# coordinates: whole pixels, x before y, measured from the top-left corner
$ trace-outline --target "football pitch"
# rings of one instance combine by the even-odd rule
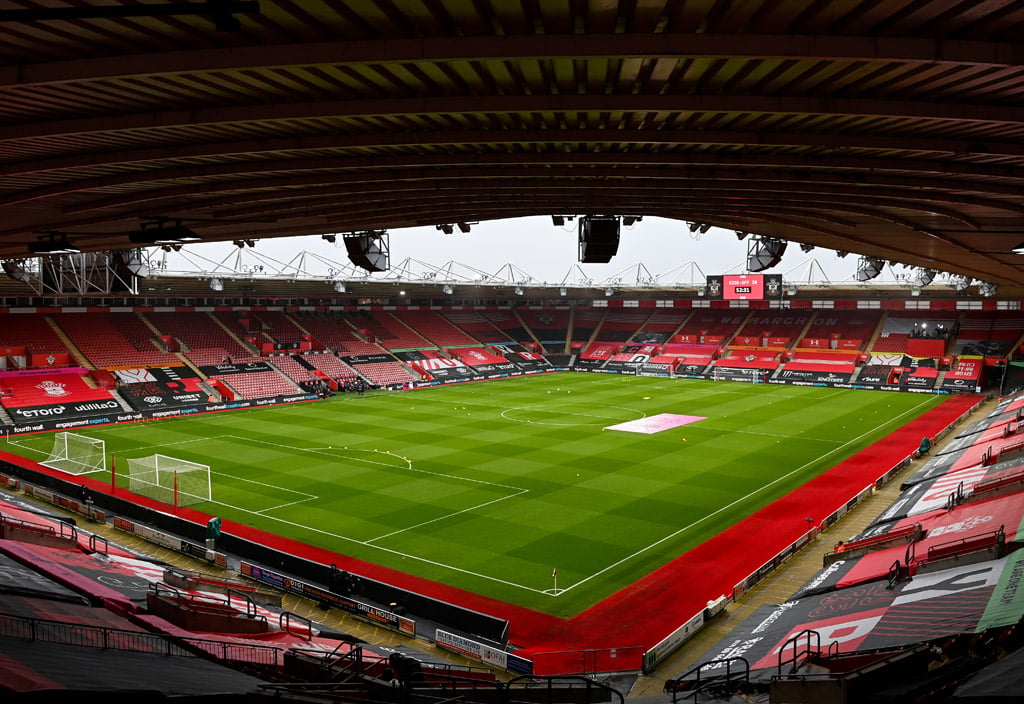
[[[211,466],[212,500],[191,508],[302,542],[561,617],[570,617],[626,586],[902,426],[943,401],[934,395],[610,375],[567,372],[393,393],[343,394],[324,401],[81,430],[81,434],[105,440],[108,457],[116,457],[118,485],[127,488],[126,460],[158,453]],[[38,461],[46,458],[53,443],[51,434],[14,437],[4,449]],[[109,470],[88,476],[109,482]]]

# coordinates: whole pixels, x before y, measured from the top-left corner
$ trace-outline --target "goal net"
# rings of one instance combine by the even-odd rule
[[[54,442],[49,457],[40,464],[71,474],[84,474],[106,470],[106,462],[105,441],[69,432],[57,432],[53,438]]]
[[[175,506],[187,506],[211,500],[211,483],[209,466],[159,454],[146,457],[128,459],[129,491]]]

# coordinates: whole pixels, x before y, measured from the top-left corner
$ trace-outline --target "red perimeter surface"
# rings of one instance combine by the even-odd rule
[[[571,619],[562,619],[280,537],[246,526],[224,521],[221,531],[327,565],[334,563],[346,570],[510,621],[510,643],[521,648],[516,654],[533,660],[535,675],[564,674],[588,671],[623,671],[640,669],[643,652],[655,646],[719,596],[730,597],[735,586],[808,532],[809,525],[817,525],[881,476],[917,450],[923,437],[933,438],[971,410],[983,397],[965,394],[950,397],[944,403],[798,489]],[[209,516],[181,508],[176,513],[204,524]],[[85,481],[98,492],[108,488],[96,481]]]

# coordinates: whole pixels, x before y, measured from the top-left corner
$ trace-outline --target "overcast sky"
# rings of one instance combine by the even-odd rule
[[[437,280],[477,280],[481,274],[506,281],[557,284],[633,284],[650,282],[683,285],[701,283],[706,275],[745,272],[747,241],[739,241],[734,231],[711,228],[706,234],[691,233],[685,222],[649,217],[621,230],[619,251],[609,264],[579,264],[577,221],[567,222],[564,227],[554,227],[550,217],[529,217],[473,224],[469,233],[442,234],[434,226],[389,230],[390,272],[371,275],[375,278],[419,279],[432,272]],[[334,245],[317,236],[256,240],[256,247],[239,249],[230,243],[191,244],[184,253],[168,255],[167,269],[228,274],[231,270],[252,271],[257,275],[300,272],[316,276],[348,278],[368,276],[350,264],[341,236]],[[817,249],[805,254],[796,243],[790,243],[781,264],[768,272],[782,274],[786,283],[852,282],[858,258],[855,254],[839,259],[834,251]],[[893,282],[902,269],[887,269],[879,281]]]

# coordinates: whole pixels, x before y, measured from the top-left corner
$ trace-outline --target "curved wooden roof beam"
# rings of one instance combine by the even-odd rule
[[[240,182],[214,182],[171,187],[101,198],[64,209],[64,214],[73,215],[91,211],[114,209],[186,196],[204,196],[241,190],[292,189],[303,186],[375,184],[386,187],[391,183],[395,192],[407,187],[406,182],[441,182],[462,179],[481,179],[502,180],[514,178],[536,179],[545,181],[549,187],[563,183],[567,186],[596,177],[571,168],[561,167],[538,173],[536,169],[516,170],[498,168],[467,170],[406,169],[372,173],[294,176],[277,175]],[[884,177],[876,174],[862,174],[853,179],[847,174],[817,173],[812,187],[829,182],[848,190],[854,179],[858,185],[880,188],[901,188],[943,203],[944,190],[956,191],[959,196],[968,191],[1024,198],[1024,188],[990,182],[965,183],[953,180]],[[737,188],[764,189],[766,184],[810,182],[806,174],[773,170],[690,168],[667,174],[661,169],[632,170],[629,175],[640,181],[651,179],[704,181],[717,183],[723,189]],[[607,185],[609,189],[619,188],[631,181],[618,172]],[[195,207],[202,207],[202,203],[189,203]]]
[[[90,178],[12,193],[0,198],[0,206],[17,204],[82,191],[90,191],[117,186],[225,175],[251,175],[261,173],[364,169],[369,173],[415,167],[476,166],[485,161],[488,167],[515,166],[537,170],[536,155],[525,153],[487,155],[485,159],[478,154],[440,155],[402,155],[387,157],[348,157],[266,160],[242,163],[192,165]],[[841,158],[825,161],[821,159],[772,155],[746,156],[703,154],[575,153],[545,155],[545,161],[550,164],[612,167],[617,177],[637,176],[644,170],[661,166],[684,167],[721,164],[731,167],[772,168],[802,166],[813,171],[815,179],[824,179],[831,170],[851,169],[876,174],[882,171],[904,172],[918,170],[929,174],[969,176],[996,176],[1008,180],[1024,180],[1024,172],[1006,167],[940,162],[923,163],[892,159],[861,159]],[[962,181],[950,190],[965,191],[972,190],[968,181]],[[68,209],[69,213],[80,212],[84,205]],[[230,182],[243,187],[247,178]],[[592,171],[577,174],[582,177],[597,175]],[[664,177],[680,177],[673,173],[661,172]],[[631,166],[629,173],[614,167]],[[806,174],[794,180],[807,178]]]
[[[363,64],[393,64],[460,61],[499,62],[514,60],[635,58],[640,59],[680,58],[738,59],[801,59],[881,63],[942,64],[999,68],[1024,65],[1024,53],[1017,43],[942,39],[918,36],[861,36],[752,33],[722,33],[663,32],[638,34],[536,34],[450,38],[446,36],[368,41],[317,42],[172,51],[25,64],[0,68],[0,86],[64,83],[103,79],[236,70],[266,70],[292,66]]]
[[[258,155],[331,149],[368,149],[399,146],[410,147],[445,148],[472,144],[485,146],[522,144],[537,138],[537,131],[514,129],[510,130],[450,130],[409,133],[336,134],[294,137],[271,137],[157,147],[148,146],[118,150],[105,150],[29,159],[0,164],[0,176],[42,173],[100,166],[134,165],[179,159],[243,155]],[[564,128],[557,132],[560,143],[579,144],[618,144],[666,147],[683,147],[713,145],[761,148],[770,147],[809,147],[827,154],[831,149],[877,150],[962,156],[973,155],[1024,157],[1024,145],[1015,142],[985,141],[908,136],[892,137],[837,133],[786,132],[779,130],[667,130],[661,129],[621,130]]]
[[[0,140],[16,142],[20,140],[139,130],[166,129],[279,121],[407,117],[414,118],[425,115],[550,114],[604,113],[619,114],[718,113],[809,116],[818,118],[855,117],[888,118],[955,123],[965,121],[995,125],[1017,126],[1024,121],[1024,108],[1016,105],[836,97],[693,94],[646,95],[638,94],[580,95],[566,94],[399,97],[324,100],[299,103],[288,101],[143,112],[41,121],[0,126]]]

